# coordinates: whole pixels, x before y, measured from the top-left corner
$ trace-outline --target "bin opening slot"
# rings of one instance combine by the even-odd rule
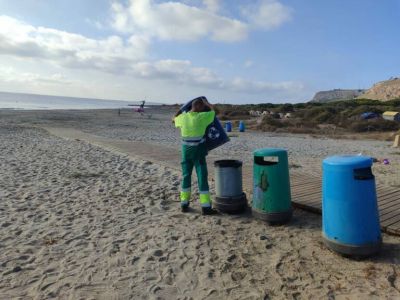
[[[279,157],[275,156],[262,157],[256,156],[254,159],[255,164],[262,165],[275,165],[279,163]]]
[[[369,180],[374,179],[374,175],[372,173],[371,167],[366,167],[368,168],[362,168],[354,169],[354,178],[357,180]]]

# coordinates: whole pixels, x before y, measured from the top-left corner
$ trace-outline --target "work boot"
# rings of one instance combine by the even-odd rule
[[[219,213],[214,209],[210,207],[202,207],[202,215],[215,215]]]
[[[189,211],[189,205],[187,204],[183,205],[181,205],[181,210],[184,214],[185,213]]]

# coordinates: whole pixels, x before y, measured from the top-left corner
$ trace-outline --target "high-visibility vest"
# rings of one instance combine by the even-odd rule
[[[174,118],[174,122],[176,127],[181,129],[181,135],[184,141],[189,141],[195,142],[200,140],[204,137],[207,126],[211,124],[215,117],[215,111],[210,111],[206,112],[185,112]]]

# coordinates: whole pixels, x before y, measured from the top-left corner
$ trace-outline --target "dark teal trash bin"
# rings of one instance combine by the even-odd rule
[[[268,148],[254,151],[253,180],[253,195],[252,212],[255,217],[273,224],[284,223],[290,221],[292,214],[290,185],[287,150],[282,149]]]

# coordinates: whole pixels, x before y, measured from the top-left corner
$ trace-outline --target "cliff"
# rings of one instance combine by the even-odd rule
[[[391,79],[384,81],[379,82],[373,85],[373,87],[367,90],[361,95],[358,98],[386,101],[394,99],[400,99],[400,78],[391,78]]]
[[[323,91],[317,92],[311,101],[312,102],[324,103],[333,101],[354,99],[361,95],[366,90],[359,89],[355,90],[333,89],[335,90]]]

